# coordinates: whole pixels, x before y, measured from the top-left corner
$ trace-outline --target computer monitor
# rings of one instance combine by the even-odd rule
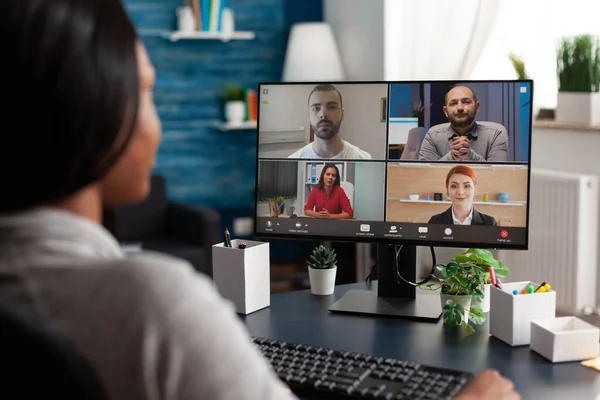
[[[378,292],[356,291],[344,296],[330,310],[407,316],[436,320],[442,312],[436,296],[421,296],[406,280],[414,282],[416,274],[416,246],[475,247],[526,250],[528,246],[529,192],[533,83],[530,79],[504,81],[436,81],[259,83],[258,140],[254,234],[259,237],[378,243]]]

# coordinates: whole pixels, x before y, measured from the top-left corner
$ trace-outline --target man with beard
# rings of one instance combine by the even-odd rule
[[[438,161],[485,161],[498,162],[507,161],[508,153],[508,136],[505,129],[499,124],[483,124],[475,122],[475,116],[479,110],[480,104],[473,90],[465,86],[454,86],[446,95],[443,111],[450,122],[432,127],[427,133],[423,141],[419,154],[419,160]]]
[[[309,113],[310,123],[315,135],[313,142],[308,144],[291,155],[287,158],[319,158],[334,159],[338,158],[349,159],[372,159],[371,155],[367,152],[341,139],[339,132],[344,115],[342,96],[335,86],[328,84],[318,84],[311,92],[308,99]]]

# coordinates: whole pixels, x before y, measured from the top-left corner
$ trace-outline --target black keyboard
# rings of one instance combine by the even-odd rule
[[[349,399],[358,398],[395,400],[414,399],[449,399],[458,393],[474,375],[458,371],[426,366],[411,362],[387,358],[376,357],[364,354],[345,352],[264,338],[253,337],[252,340],[275,371],[282,381],[286,383],[297,396],[315,398],[340,399]]]

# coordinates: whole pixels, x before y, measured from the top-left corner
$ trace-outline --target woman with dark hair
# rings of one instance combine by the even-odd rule
[[[294,398],[253,346],[231,303],[220,297],[207,277],[196,273],[187,261],[148,252],[128,259],[116,240],[101,225],[102,209],[139,202],[149,193],[149,184],[161,130],[152,97],[154,70],[119,0],[1,0],[0,5],[0,27],[3,56],[0,73],[5,78],[0,116],[6,124],[19,124],[15,129],[4,129],[0,167],[3,191],[0,200],[0,291],[68,339],[91,365],[110,399],[261,399]],[[475,380],[463,392],[469,398],[512,391],[511,383],[489,372]]]
[[[446,179],[446,186],[447,194],[453,205],[442,213],[432,216],[428,223],[433,224],[475,225],[497,226],[497,222],[494,217],[484,214],[476,210],[473,205],[474,196],[477,190],[477,177],[473,169],[464,165],[457,165],[448,172]]]
[[[127,259],[117,241],[101,225],[102,208],[140,202],[147,194],[162,130],[153,103],[154,68],[119,0],[3,0],[0,4],[0,28],[3,53],[0,72],[5,79],[0,114],[5,124],[19,125],[3,131],[0,164],[2,191],[0,198],[0,292],[16,300],[71,341],[95,371],[109,399],[284,399],[293,397],[253,347],[231,304],[217,294],[210,279],[195,272],[188,262],[157,253]]]
[[[340,177],[339,170],[335,164],[328,163],[323,166],[318,183],[310,192],[307,202],[304,207],[305,214],[310,217],[333,219],[349,219],[353,217],[353,211],[349,199],[345,192],[340,186]]]

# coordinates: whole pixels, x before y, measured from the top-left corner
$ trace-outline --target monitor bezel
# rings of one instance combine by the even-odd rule
[[[446,241],[425,239],[421,240],[398,238],[366,237],[350,237],[319,234],[306,234],[300,235],[294,234],[261,232],[257,231],[258,223],[258,171],[260,159],[259,153],[260,118],[260,103],[257,106],[257,113],[255,169],[255,187],[253,199],[253,235],[258,238],[273,239],[312,240],[359,243],[383,243],[399,245],[409,245],[454,248],[485,248],[515,250],[529,250],[531,187],[531,165],[533,126],[533,104],[530,104],[528,159],[528,163],[513,163],[517,165],[527,165],[527,189],[526,232],[524,244],[503,243],[489,244],[491,243]],[[439,83],[458,84],[481,83],[528,83],[530,87],[530,103],[533,103],[534,89],[534,80],[526,79],[456,80],[443,79],[445,80],[385,80],[319,81],[295,81],[291,82],[275,81],[260,81],[257,86],[257,102],[260,102],[261,91],[261,86],[268,85],[305,85],[330,84],[335,85],[376,84],[387,84],[387,98],[389,99],[390,86],[394,84],[416,84]],[[389,139],[389,124],[386,124],[386,140]],[[392,161],[387,159],[379,161],[388,164]],[[383,190],[387,193],[387,179]],[[346,161],[354,162],[359,161],[351,159]],[[374,222],[387,222],[385,221],[370,221]]]

